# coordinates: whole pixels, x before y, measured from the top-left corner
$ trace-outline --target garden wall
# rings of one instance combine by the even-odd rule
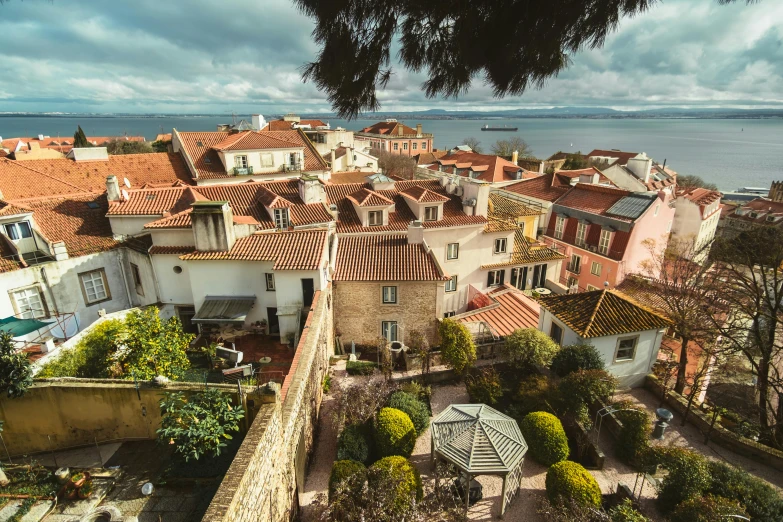
[[[161,420],[159,402],[165,391],[180,391],[194,393],[203,390],[203,385],[194,383],[170,383],[164,387],[155,386],[149,383],[139,383],[138,390],[133,382],[107,379],[44,379],[36,382],[23,397],[14,399],[0,397],[0,420],[4,421],[3,437],[10,455],[32,454],[74,447],[92,445],[106,441],[117,441],[135,439],[154,439]],[[233,395],[236,401],[237,387],[232,385],[214,385]]]
[[[743,437],[724,428],[720,424],[716,423],[710,436],[710,441],[741,455],[779,470],[783,472],[783,452],[756,442],[751,439]],[[711,415],[707,415],[698,409],[694,403],[688,417],[688,422],[694,425],[703,433],[708,433],[711,421]],[[687,400],[671,390],[667,395],[666,402],[670,409],[683,415],[687,407]],[[661,385],[655,377],[651,375],[647,377],[646,388],[660,397],[663,391]]]
[[[332,295],[329,285],[325,290],[316,292],[313,305],[309,314],[289,373],[280,389],[278,401],[273,405],[264,405],[256,417],[230,468],[214,497],[202,521],[211,522],[289,521],[295,517],[299,508],[298,494],[303,491],[306,463],[313,444],[313,434],[323,394],[322,383],[328,367],[328,358],[334,351]]]

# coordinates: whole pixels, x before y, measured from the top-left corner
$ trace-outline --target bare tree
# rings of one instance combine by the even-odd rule
[[[470,147],[475,153],[479,154],[483,154],[483,148],[480,141],[474,137],[467,137],[462,141],[462,145],[466,145]]]
[[[379,149],[371,149],[370,154],[378,159],[378,166],[382,169],[385,174],[397,176],[404,179],[415,179],[416,163],[414,159],[408,156],[389,152]]]
[[[700,344],[701,357],[695,369],[688,374],[688,391],[684,395],[687,401],[686,408],[680,425],[684,426],[686,423],[694,402],[698,396],[705,392],[711,381],[714,374],[719,373],[724,375],[728,375],[734,371],[732,354],[721,344],[720,339],[713,342]]]
[[[493,154],[502,157],[508,157],[512,156],[515,150],[518,154],[518,158],[533,157],[533,152],[531,148],[522,138],[514,136],[510,138],[497,141],[491,148]]]

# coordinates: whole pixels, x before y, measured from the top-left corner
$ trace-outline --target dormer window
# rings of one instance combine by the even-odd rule
[[[436,206],[428,206],[430,207],[425,207],[425,221],[437,221],[438,219],[438,207]]]
[[[289,226],[289,216],[287,207],[280,209],[274,209],[274,219],[276,228],[281,229],[287,229]]]
[[[234,157],[235,167],[241,169],[246,169],[248,165],[248,160],[247,155],[237,155]]]
[[[369,226],[383,226],[383,211],[368,211],[368,222]]]
[[[23,239],[32,237],[31,227],[27,221],[21,221],[23,222],[12,223],[4,225],[6,234],[10,239],[15,241]]]

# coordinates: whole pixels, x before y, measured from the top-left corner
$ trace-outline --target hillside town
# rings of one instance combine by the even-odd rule
[[[151,143],[142,136],[65,136],[1,137],[0,164],[0,520],[229,521],[423,520],[686,521],[708,512],[711,520],[782,521],[783,509],[783,181],[773,183],[767,194],[725,194],[649,154],[608,149],[535,158],[519,139],[485,154],[470,140],[439,150],[425,125],[388,119],[353,130],[290,113],[267,121],[261,114],[210,129],[161,133]]]

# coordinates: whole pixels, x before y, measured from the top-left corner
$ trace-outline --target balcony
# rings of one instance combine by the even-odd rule
[[[566,270],[574,274],[579,275],[581,272],[581,268],[582,268],[581,264],[577,263],[568,263]]]
[[[283,165],[282,169],[284,172],[297,171],[301,171],[302,169],[302,165],[299,161],[295,163],[288,163]]]
[[[253,167],[251,166],[247,166],[249,167],[234,167],[232,171],[233,175],[252,175],[254,171]]]

